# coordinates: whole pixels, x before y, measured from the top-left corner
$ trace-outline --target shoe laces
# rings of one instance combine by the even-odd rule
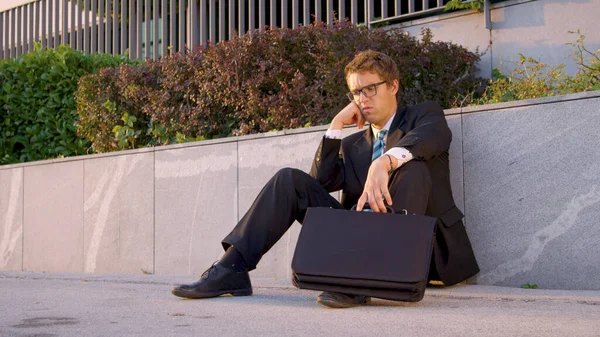
[[[216,267],[216,263],[217,265],[218,261],[216,261],[201,275],[201,279],[205,279],[209,277],[210,276],[214,275],[214,276],[218,275],[218,271]]]

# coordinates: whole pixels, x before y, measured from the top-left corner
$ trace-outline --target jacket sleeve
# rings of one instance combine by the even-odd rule
[[[323,137],[315,155],[312,166],[309,174],[318,181],[328,192],[332,192],[340,190],[343,188],[344,176],[344,167],[343,158],[340,150],[341,148],[341,139],[331,139]]]
[[[449,149],[452,135],[441,107],[438,102],[427,102],[422,104],[414,106],[407,113],[414,115],[409,118],[409,131],[396,143],[395,147],[403,147],[410,151],[414,158],[418,160],[428,160],[436,156],[441,154]]]

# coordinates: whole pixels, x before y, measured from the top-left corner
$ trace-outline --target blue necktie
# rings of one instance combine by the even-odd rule
[[[382,155],[383,155],[385,149],[384,138],[387,132],[387,130],[381,130],[378,135],[377,139],[375,142],[373,151],[372,160],[373,161],[380,157]]]

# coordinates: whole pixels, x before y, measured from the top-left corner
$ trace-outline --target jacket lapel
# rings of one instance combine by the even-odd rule
[[[395,117],[390,126],[390,130],[388,131],[388,135],[386,141],[386,146],[385,150],[387,151],[395,146],[403,136],[404,132],[401,127],[405,124],[405,119],[404,117],[406,113],[406,108],[400,107],[397,111]]]
[[[367,129],[361,137],[353,144],[354,154],[352,157],[353,166],[355,173],[363,188],[364,188],[369,167],[370,167],[373,148],[372,141],[373,135],[371,127],[367,125]]]

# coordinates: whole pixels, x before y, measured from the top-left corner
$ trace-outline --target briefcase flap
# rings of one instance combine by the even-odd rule
[[[408,283],[413,282],[422,282],[426,279],[429,268],[435,228],[437,218],[419,215],[406,215],[386,213],[360,212],[328,208],[309,208],[306,213],[292,263],[292,269],[297,276],[307,275]]]

